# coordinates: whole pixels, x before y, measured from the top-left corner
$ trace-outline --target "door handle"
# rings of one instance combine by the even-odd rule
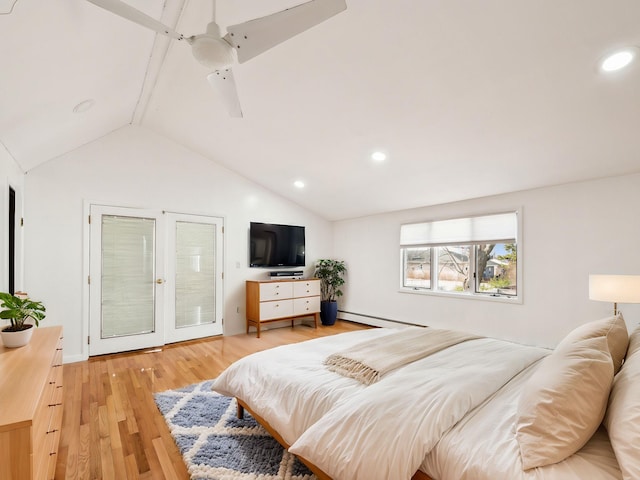
[[[156,282],[158,284],[163,284],[164,282],[164,280],[162,279],[157,279]]]

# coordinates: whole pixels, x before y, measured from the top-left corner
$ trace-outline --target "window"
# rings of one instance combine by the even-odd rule
[[[469,266],[470,262],[472,246],[467,245],[462,246],[448,246],[436,247],[437,255],[437,289],[441,291],[456,292],[460,292],[468,290],[470,270]]]
[[[409,248],[403,249],[402,255],[403,261],[403,281],[402,286],[412,288],[425,288],[429,289],[431,286],[431,248],[427,247],[419,247],[417,248]]]
[[[514,212],[501,214],[401,225],[402,286],[404,290],[486,297],[518,297],[518,242],[518,214]]]
[[[491,243],[476,245],[476,261],[477,263],[476,272],[475,292],[484,294],[517,296],[517,246],[515,242],[509,243]]]

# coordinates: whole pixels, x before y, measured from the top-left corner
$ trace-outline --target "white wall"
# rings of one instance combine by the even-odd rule
[[[265,271],[247,268],[247,231],[250,220],[306,225],[307,229],[307,275],[315,259],[329,256],[345,259],[349,268],[345,296],[340,299],[340,310],[419,324],[456,328],[542,346],[552,346],[576,325],[611,314],[612,305],[588,300],[588,273],[640,274],[640,224],[635,213],[640,202],[640,174],[534,190],[331,223],[190,151],[141,127],[127,127],[34,169],[24,177],[25,204],[24,279],[16,284],[47,305],[48,316],[44,323],[64,325],[66,362],[85,358],[88,320],[83,312],[83,293],[86,288],[83,272],[85,221],[83,210],[85,201],[223,216],[225,220],[225,335],[244,332],[244,280],[266,277]],[[496,212],[522,207],[523,229],[521,266],[524,270],[522,305],[463,299],[399,293],[399,226],[403,223]],[[0,147],[0,184],[4,214],[8,182],[22,189],[22,174],[9,155]],[[640,321],[640,305],[621,305],[630,328]],[[6,253],[0,261],[1,271],[6,272]],[[6,289],[6,279],[0,279],[0,290]],[[4,252],[6,242],[2,238],[0,245]]]
[[[244,281],[248,279],[267,278],[265,269],[249,269],[247,265],[248,229],[250,221],[306,225],[307,274],[311,274],[314,259],[330,255],[332,236],[331,223],[241,177],[207,159],[141,127],[127,127],[29,171],[25,178],[25,286],[31,297],[43,301],[47,307],[46,325],[60,324],[64,326],[65,344],[65,361],[74,361],[86,358],[88,321],[83,310],[83,295],[86,289],[86,280],[83,276],[84,242],[86,219],[83,214],[85,201],[124,206],[162,209],[171,211],[224,217],[225,227],[224,331],[227,336],[245,331]]]
[[[0,236],[0,291],[4,292],[8,291],[9,283],[8,278],[8,233],[7,235],[8,221],[9,187],[12,187],[16,193],[16,254],[15,277],[15,287],[17,291],[23,289],[22,278],[22,228],[19,227],[19,220],[22,215],[22,202],[24,182],[24,174],[15,161],[0,142],[0,232],[3,232]]]
[[[369,315],[423,325],[454,328],[531,344],[552,347],[569,331],[577,325],[612,314],[612,304],[590,301],[588,297],[588,274],[593,273],[640,274],[640,175],[631,175],[496,196],[432,207],[415,209],[338,222],[334,226],[334,255],[347,261],[348,275],[345,293],[339,304],[340,310],[361,315]],[[523,268],[523,303],[519,305],[478,300],[400,293],[399,227],[403,223],[450,218],[503,211],[522,207],[523,234],[522,257],[518,267]],[[640,321],[640,307],[636,305],[620,305],[630,329]],[[346,318],[357,319],[352,315],[342,315]]]

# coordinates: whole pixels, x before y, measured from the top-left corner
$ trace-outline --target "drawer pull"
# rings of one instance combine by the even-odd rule
[[[61,364],[56,364],[52,365],[52,368],[60,367],[63,365]]]
[[[57,348],[56,351],[61,351],[64,349],[62,348]]]
[[[59,385],[55,388],[63,388],[63,385]]]
[[[57,452],[50,452],[49,455],[51,456],[56,455]]]
[[[49,407],[53,407],[60,406],[63,404],[61,403],[55,403],[53,404],[48,404]]]
[[[54,429],[46,432],[47,434],[54,433],[60,430],[57,429]]]

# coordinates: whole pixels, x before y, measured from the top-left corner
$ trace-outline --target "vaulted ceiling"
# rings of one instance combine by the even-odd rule
[[[164,37],[82,0],[0,0],[0,91],[0,141],[25,171],[131,123],[153,130],[331,220],[459,200],[549,185],[640,171],[640,62],[607,76],[597,66],[602,56],[620,47],[640,46],[640,3],[635,0],[347,0],[347,10],[234,69],[244,119],[230,118],[216,91],[205,80],[209,71],[193,59],[188,45]],[[124,0],[136,8],[187,35],[202,33],[212,16],[212,0]],[[224,27],[300,4],[301,0],[217,0],[217,22]],[[370,160],[374,150],[388,155],[383,163]],[[306,183],[302,189],[293,186],[296,179]]]

